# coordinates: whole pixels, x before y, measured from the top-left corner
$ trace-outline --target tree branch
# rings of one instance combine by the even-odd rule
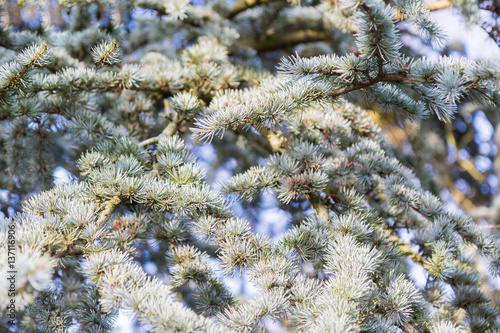
[[[171,136],[175,134],[177,132],[179,123],[184,119],[179,119],[178,115],[174,114],[172,121],[167,125],[160,135],[150,138],[140,142],[139,146],[143,147],[146,146],[159,142],[162,137]]]
[[[430,11],[434,11],[444,9],[449,8],[453,6],[453,2],[452,2],[448,0],[433,0],[435,1],[424,2],[424,4]]]
[[[387,238],[398,247],[401,252],[407,256],[414,262],[420,265],[425,269],[427,270],[431,267],[426,263],[426,259],[411,249],[411,243],[405,243],[399,239],[399,237],[395,235],[391,235]]]
[[[302,43],[320,41],[326,40],[330,38],[330,36],[327,32],[320,30],[314,30],[309,29],[305,30],[302,30],[279,34],[272,35],[271,37],[256,39],[246,39],[240,40],[243,45],[253,48],[258,52],[270,51],[282,48],[293,46]]]
[[[229,19],[231,19],[238,14],[246,10],[247,9],[254,7],[258,5],[277,1],[283,1],[281,0],[238,0],[230,9],[228,14],[226,17]]]
[[[273,2],[284,1],[282,0],[237,0],[235,4],[231,7],[228,14],[225,18],[231,19],[235,16],[242,12],[246,10],[262,4],[265,4]],[[424,4],[430,11],[434,11],[449,8],[453,6],[452,2],[448,0],[433,0],[435,1],[424,2]],[[397,18],[401,19],[400,17]]]
[[[58,250],[54,253],[52,253],[52,257],[59,258],[57,259],[62,258],[68,256],[82,255],[84,252],[83,248],[79,246],[78,247],[74,247],[68,246],[66,248]]]
[[[122,201],[119,196],[118,194],[113,197],[113,198],[106,202],[105,203],[105,208],[101,213],[97,222],[97,224],[99,228],[103,228],[106,224],[106,223],[109,219],[116,208],[120,205]]]

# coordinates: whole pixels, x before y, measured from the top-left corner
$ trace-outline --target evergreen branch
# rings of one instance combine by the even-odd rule
[[[122,202],[119,196],[116,196],[111,199],[103,203],[104,209],[101,213],[96,223],[97,227],[101,229],[104,228],[107,222],[115,210]],[[86,253],[85,248],[79,245],[72,243],[67,243],[64,248],[52,252],[51,255],[55,258],[59,259],[68,256],[76,256],[81,255]]]
[[[397,16],[397,20],[405,20],[413,25],[423,33],[424,37],[434,45],[439,47],[443,45],[445,41],[445,36],[442,30],[432,18],[430,14],[431,10],[439,10],[447,7],[451,7],[451,3],[448,1],[443,1],[439,0],[437,1],[423,2],[419,0],[410,0],[408,1],[396,1],[396,7],[400,12]]]
[[[112,65],[120,61],[119,60],[118,57],[120,53],[118,48],[118,44],[113,40],[109,42],[104,42],[96,46],[92,50],[92,56],[96,67],[99,67],[105,63]]]
[[[42,57],[48,48],[46,43],[42,43],[40,48],[37,52],[33,46],[33,51],[36,51],[34,56],[28,53],[32,50],[28,49],[25,51],[26,55],[23,55],[23,59],[22,64],[23,68],[20,72],[15,75],[15,77],[10,79],[10,83],[5,87],[0,90],[4,94],[15,87],[22,79],[36,64],[40,62]],[[45,63],[45,61],[41,61],[43,62],[39,64]]]
[[[427,8],[430,12],[439,10],[446,9],[453,7],[453,3],[451,1],[447,0],[435,0],[431,1],[428,1],[422,2],[422,5]],[[404,21],[407,19],[403,13],[399,12],[396,17],[396,20],[400,21]]]
[[[141,322],[147,323],[152,326],[155,330],[165,332],[194,326],[202,330],[217,333],[223,333],[222,329],[216,326],[213,320],[197,314],[192,310],[187,308],[172,295],[171,287],[163,283],[156,278],[148,276],[141,267],[134,263],[127,254],[117,250],[113,250],[90,255],[86,260],[84,272],[87,278],[98,283],[101,290],[106,291],[102,296],[101,305],[106,312],[114,312],[117,304],[121,304],[133,310],[141,318]],[[128,279],[119,279],[123,274],[127,275]]]
[[[24,92],[27,93],[32,93],[34,94],[42,92],[82,92],[101,91],[105,92],[110,91],[122,91],[127,90],[140,92],[153,93],[160,93],[167,97],[173,96],[171,90],[167,87],[162,87],[154,88],[146,86],[134,86],[124,87],[117,84],[105,85],[95,85],[91,83],[87,86],[67,87],[40,87],[25,89]]]
[[[339,89],[337,89],[328,94],[329,97],[336,97],[353,91],[360,90],[364,89],[381,82],[397,83],[400,82],[418,82],[421,80],[402,74],[390,74],[388,75],[380,75],[372,79],[358,82],[351,84]]]
[[[370,30],[371,32],[375,33],[375,37],[372,39],[372,43],[376,45],[380,44],[382,37],[381,33],[384,30],[377,26],[377,19],[374,14],[371,8],[364,3],[362,1],[359,6],[368,14],[369,20],[372,22]],[[377,58],[378,68],[378,76],[380,77],[384,75],[384,62],[386,60],[380,48],[377,48],[377,52],[375,54]]]
[[[153,79],[147,80],[143,73],[150,70],[149,68],[142,68],[138,65],[126,64],[117,72],[111,71],[100,71],[90,68],[77,68],[67,67],[55,74],[43,75],[35,75],[29,84],[26,88],[26,93],[51,92],[76,92],[99,91],[128,90],[148,92],[155,92],[170,95],[174,87],[174,83],[163,78],[156,80]]]

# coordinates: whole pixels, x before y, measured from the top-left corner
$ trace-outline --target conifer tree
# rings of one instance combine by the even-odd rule
[[[22,0],[1,2],[0,51],[0,201],[3,217],[0,222],[0,298],[2,306],[1,332],[111,332],[120,310],[150,332],[264,332],[273,321],[290,332],[500,332],[500,299],[489,281],[500,277],[500,245],[491,228],[481,228],[480,221],[496,226],[500,200],[493,191],[474,194],[457,209],[441,194],[453,192],[465,172],[470,189],[488,182],[467,158],[445,162],[462,118],[480,109],[490,116],[500,105],[500,57],[475,60],[447,56],[427,57],[404,43],[410,35],[438,51],[447,40],[430,11],[453,6],[470,25],[480,23],[479,3],[472,0],[424,2],[417,0],[339,0],[291,1],[276,0],[196,1],[183,0],[43,1]],[[284,222],[271,215],[271,226],[287,223],[282,232],[260,232],[263,205],[272,205],[289,218]],[[246,278],[257,291],[252,295],[229,288],[228,279]],[[54,172],[64,170],[72,176],[69,182],[54,184]],[[391,133],[402,133],[403,140],[391,141]]]

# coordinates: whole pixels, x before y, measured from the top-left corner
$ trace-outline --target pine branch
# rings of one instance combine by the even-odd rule
[[[42,42],[40,50],[33,55],[28,53],[32,50],[28,49],[25,52],[27,53],[23,57],[26,61],[22,62],[23,69],[12,78],[10,83],[6,87],[2,88],[0,92],[4,94],[15,87],[22,79],[35,65],[45,63],[42,58],[47,50],[47,44]]]
[[[104,42],[96,46],[92,50],[92,56],[95,63],[96,68],[97,68],[104,64],[112,65],[119,62],[118,56],[121,54],[118,48],[118,44],[113,40],[109,42]]]

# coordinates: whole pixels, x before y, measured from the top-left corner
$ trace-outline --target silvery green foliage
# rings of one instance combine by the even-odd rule
[[[112,41],[107,41],[97,45],[92,49],[92,56],[93,60],[97,67],[104,65],[111,65],[115,64],[119,62],[120,51],[115,41],[111,40]]]
[[[403,54],[396,17],[401,14],[431,42],[440,45],[444,36],[422,1],[344,0],[334,4],[327,0],[297,8],[276,0],[262,5],[241,1],[230,7],[224,2],[211,1],[201,6],[183,0],[137,1],[124,5],[117,1],[95,5],[69,1],[59,4],[71,8],[63,30],[46,28],[40,34],[0,26],[0,96],[2,187],[10,194],[1,198],[5,218],[0,223],[0,243],[7,243],[9,226],[16,225],[16,245],[18,325],[9,329],[24,332],[110,332],[120,309],[153,332],[260,332],[271,319],[299,332],[495,332],[500,329],[499,310],[484,287],[478,255],[487,262],[490,276],[500,276],[500,248],[498,242],[463,211],[453,210],[422,184],[411,168],[399,160],[368,112],[347,99],[357,92],[406,122],[417,122],[430,115],[449,122],[459,102],[466,97],[495,107],[499,106],[500,59],[476,61],[443,57],[438,59],[410,58]],[[240,209],[248,207],[248,217],[264,190],[293,214],[294,223],[281,235],[259,234]],[[263,68],[256,53],[302,44],[296,48],[307,55],[308,41],[328,54],[312,57],[297,55],[281,59],[277,76]],[[228,287],[227,277],[248,276],[258,292],[249,300]],[[60,165],[76,175],[70,182],[53,186],[50,175]],[[112,13],[112,23],[105,29],[97,24],[99,6]],[[255,40],[256,26],[274,31],[279,39]],[[304,41],[286,31],[290,25],[307,26]],[[234,173],[215,187],[212,180],[221,167]],[[130,5],[156,13],[126,19]],[[425,283],[418,287],[411,269],[417,266],[424,271]],[[347,43],[331,46],[324,42],[329,38],[351,41],[357,52]],[[218,161],[208,165],[202,150],[210,148]],[[2,278],[0,290],[2,305],[9,285]],[[5,271],[8,253],[0,250],[0,267]],[[147,270],[148,263],[155,263],[156,273]]]

